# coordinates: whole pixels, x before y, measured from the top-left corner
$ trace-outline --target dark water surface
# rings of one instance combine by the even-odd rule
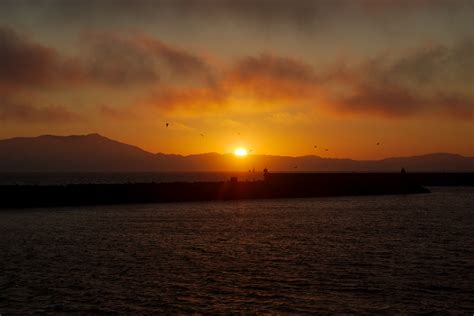
[[[198,312],[345,313],[399,313],[444,312],[471,315],[474,311],[474,188],[434,188],[432,194],[404,196],[354,197],[282,200],[270,200],[89,207],[0,211],[0,313],[47,312],[128,312],[151,313],[157,312],[182,313]]]

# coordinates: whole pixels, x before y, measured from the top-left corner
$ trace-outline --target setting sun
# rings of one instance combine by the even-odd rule
[[[239,147],[234,150],[234,155],[239,156],[237,157],[242,157],[247,156],[248,152],[245,148]]]

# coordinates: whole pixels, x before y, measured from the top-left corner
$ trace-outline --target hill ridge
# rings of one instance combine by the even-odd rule
[[[108,171],[222,171],[227,170],[231,171],[255,169],[260,170],[267,168],[272,171],[284,171],[359,172],[364,171],[377,172],[387,171],[396,172],[403,168],[412,171],[474,171],[474,157],[467,157],[457,154],[440,152],[420,155],[399,157],[391,157],[375,160],[356,160],[349,158],[329,158],[316,155],[293,156],[271,155],[250,155],[244,159],[234,159],[233,154],[220,154],[215,152],[186,155],[159,153],[151,153],[139,147],[108,138],[98,133],[62,136],[54,135],[42,135],[34,137],[18,137],[0,140],[0,171]]]

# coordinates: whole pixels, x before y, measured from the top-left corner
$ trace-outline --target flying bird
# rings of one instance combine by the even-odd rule
[[[204,134],[201,133],[200,136],[203,137],[204,137]]]
[[[166,123],[166,129],[169,125],[169,123]]]
[[[379,141],[378,143],[377,141],[376,145],[380,145]]]

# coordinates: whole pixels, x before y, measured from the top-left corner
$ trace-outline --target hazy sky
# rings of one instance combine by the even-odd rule
[[[316,155],[333,157],[376,158],[436,152],[451,152],[474,156],[474,0],[327,0],[323,1],[289,0],[108,0],[1,0],[0,5],[0,138],[46,134],[86,134],[94,132],[156,152],[175,153],[228,152],[239,146],[250,148],[257,154]]]

